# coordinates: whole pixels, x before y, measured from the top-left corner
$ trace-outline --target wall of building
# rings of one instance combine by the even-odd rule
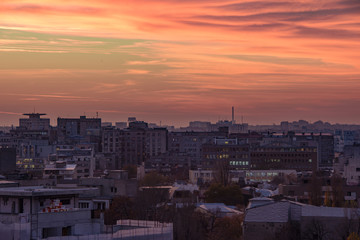
[[[16,168],[16,150],[13,148],[0,148],[0,172],[4,173],[5,172],[10,172],[15,170]]]
[[[245,223],[243,228],[244,230],[243,237],[244,235],[244,240],[264,240],[273,239],[268,237],[270,236],[274,236],[278,233],[280,233],[287,223],[283,223],[265,222],[253,222],[249,223]]]

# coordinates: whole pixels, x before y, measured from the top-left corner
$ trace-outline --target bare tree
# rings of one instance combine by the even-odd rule
[[[133,208],[134,204],[132,200],[130,198],[123,196],[118,196],[120,197],[115,197],[112,202],[109,209],[105,211],[104,218],[105,224],[107,225],[111,225],[116,224],[116,221],[120,219],[132,219],[134,216],[134,212]]]
[[[344,203],[343,184],[343,180],[340,175],[336,174],[334,174],[331,178],[332,196],[332,206],[335,207],[343,207]]]
[[[195,206],[187,206],[177,210],[174,219],[174,240],[206,240],[208,232],[211,231],[210,222],[211,224],[211,219],[208,219],[207,215],[195,211]]]
[[[311,205],[320,206],[322,205],[322,191],[321,186],[322,188],[322,183],[321,178],[317,172],[313,172],[311,180],[311,184],[309,184],[309,188],[310,202]]]
[[[214,179],[215,183],[221,184],[221,185],[225,186],[229,185],[230,181],[230,170],[229,161],[225,160],[219,160],[215,162],[214,175]]]
[[[360,213],[358,209],[357,204],[353,202],[349,202],[351,203],[345,205],[345,207],[344,211],[346,211],[348,220],[341,226],[340,227],[343,233],[347,236],[348,236],[352,233],[356,233],[358,236],[360,233]]]
[[[241,188],[237,185],[233,184],[226,186],[224,186],[220,184],[212,184],[207,190],[204,194],[205,198],[205,201],[209,203],[223,203],[227,205],[238,205],[243,204],[243,196],[241,190]]]
[[[357,233],[353,232],[348,236],[347,240],[360,240],[360,237]]]
[[[139,190],[135,199],[134,200],[134,207],[133,209],[137,218],[143,220],[155,220],[160,221],[163,216],[163,213],[161,207],[166,205],[169,200],[169,188],[155,187],[144,187]]]
[[[331,232],[329,232],[324,224],[318,220],[312,219],[312,220],[306,227],[302,234],[302,239],[305,240],[324,240],[328,239],[331,235]]]

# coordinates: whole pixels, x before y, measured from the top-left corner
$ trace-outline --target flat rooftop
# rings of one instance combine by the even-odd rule
[[[17,182],[13,181],[4,180],[0,180],[0,185],[5,184],[19,184]]]
[[[45,196],[64,195],[73,195],[90,193],[91,192],[97,190],[97,188],[71,188],[67,189],[53,188],[46,188],[42,186],[29,186],[25,187],[16,187],[4,188],[0,188],[0,196],[24,196],[28,197],[35,196]]]

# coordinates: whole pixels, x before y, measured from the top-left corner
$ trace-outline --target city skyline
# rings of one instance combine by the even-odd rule
[[[278,122],[260,124],[248,122],[244,121],[244,117],[236,118],[234,113],[234,116],[226,116],[222,118],[219,117],[216,121],[207,120],[191,119],[187,122],[181,125],[177,125],[172,122],[165,122],[161,120],[155,121],[150,121],[147,119],[140,119],[135,116],[129,116],[116,119],[114,121],[102,118],[102,117],[98,112],[94,115],[82,114],[72,116],[63,114],[55,118],[50,116],[46,113],[42,112],[38,112],[34,110],[33,112],[21,113],[7,113],[17,117],[16,121],[12,123],[7,125],[0,121],[0,127],[9,127],[20,126],[21,124],[20,122],[24,120],[26,121],[33,116],[36,118],[44,119],[48,119],[50,126],[57,127],[57,122],[61,119],[77,119],[81,118],[90,119],[98,119],[107,126],[108,123],[111,123],[111,126],[115,126],[118,122],[120,124],[126,123],[128,126],[130,122],[145,122],[146,124],[155,125],[159,127],[172,127],[176,129],[187,129],[193,132],[192,125],[202,124],[202,128],[208,123],[214,125],[220,124],[220,127],[223,123],[226,127],[228,124],[233,125],[241,125],[255,127],[277,126],[280,127],[284,124],[288,124],[290,125],[295,124],[295,126],[311,125],[315,124],[318,127],[324,124],[323,126],[329,124],[333,126],[337,125],[350,126],[360,126],[359,124],[351,123],[350,124],[338,122],[331,122],[321,119],[315,121],[311,121],[304,119],[299,119],[293,120],[283,119]]]
[[[360,5],[358,1],[228,1],[121,1],[101,0],[62,2],[57,0],[45,1],[13,1],[5,0],[0,3],[1,14],[0,25],[0,114],[1,124],[16,124],[22,113],[35,111],[47,113],[52,122],[58,117],[96,116],[97,111],[104,121],[126,121],[128,116],[135,116],[140,120],[179,126],[183,126],[193,120],[216,122],[219,118],[231,120],[231,106],[235,106],[237,122],[241,122],[241,115],[248,124],[270,124],[303,119],[313,122],[320,120],[336,123],[359,123],[360,112],[356,110],[360,103],[358,92],[360,88],[360,37],[359,33]]]

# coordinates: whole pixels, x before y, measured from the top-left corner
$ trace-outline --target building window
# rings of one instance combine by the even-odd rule
[[[105,203],[97,203],[97,209],[100,210],[105,210]]]
[[[59,201],[63,204],[61,205],[69,205],[71,201],[71,199],[62,199]]]
[[[5,205],[5,207],[8,203],[8,197],[3,197],[3,205]]]
[[[15,213],[15,202],[13,200],[12,205],[11,212],[14,213]]]
[[[84,203],[79,203],[79,208],[83,208],[84,210],[84,208],[88,209],[89,207],[89,203],[88,203],[82,202]]]

